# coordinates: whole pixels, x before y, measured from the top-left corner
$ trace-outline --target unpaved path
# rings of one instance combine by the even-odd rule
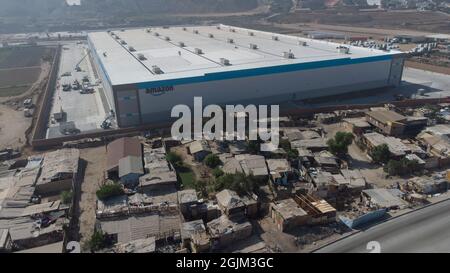
[[[91,236],[93,234],[96,220],[96,192],[103,180],[106,161],[106,149],[105,145],[100,147],[90,148],[80,150],[80,157],[87,163],[84,178],[81,185],[81,191],[79,203],[79,220],[80,230],[79,228],[81,246],[84,246]]]

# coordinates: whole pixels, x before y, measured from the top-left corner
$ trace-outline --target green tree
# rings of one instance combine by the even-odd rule
[[[208,196],[207,181],[203,180],[195,180],[194,183],[195,190],[199,193],[200,197],[206,198]]]
[[[212,174],[215,175],[213,176],[217,178],[223,175],[224,175],[224,174],[223,170],[217,167],[213,169]]]
[[[389,160],[387,164],[385,165],[384,169],[388,174],[392,176],[397,175],[401,175],[403,174],[403,170],[401,162],[396,160]]]
[[[389,148],[387,144],[382,144],[375,147],[374,148],[370,153],[370,155],[374,162],[381,163],[386,163],[388,162],[390,157],[390,153]]]
[[[343,155],[347,153],[348,151],[348,146],[352,143],[353,139],[353,134],[348,132],[337,132],[334,138],[331,139],[327,141],[327,144],[330,152],[335,155]]]
[[[292,150],[291,149],[291,145],[289,140],[287,139],[280,139],[279,146],[281,148],[285,150],[286,151]]]
[[[298,150],[291,149],[287,151],[287,156],[288,160],[292,160],[297,159],[299,154],[298,151]]]
[[[223,164],[222,163],[218,156],[214,154],[210,154],[206,156],[203,161],[205,165],[211,168],[215,168],[221,164]]]
[[[418,161],[414,159],[415,160],[409,160],[405,158],[404,159],[404,165],[408,174],[413,174],[422,170]]]
[[[409,160],[405,158],[404,158],[400,160],[389,160],[387,164],[385,165],[384,170],[386,172],[390,175],[393,176],[397,175],[400,176],[406,175],[410,175],[417,172],[421,170],[417,160]]]
[[[218,191],[225,189],[229,189],[235,191],[239,194],[244,194],[256,190],[260,183],[253,175],[247,176],[242,173],[237,173],[235,174],[225,174],[216,179],[215,190]]]
[[[88,245],[90,249],[92,252],[100,250],[108,247],[112,245],[113,243],[108,234],[101,231],[96,230],[92,235],[89,241],[88,240]]]
[[[166,159],[176,168],[181,167],[183,163],[182,164],[182,159],[177,153],[173,152],[169,152],[168,154],[167,152]]]
[[[98,198],[98,199],[103,200],[114,196],[118,196],[124,194],[124,191],[121,185],[117,183],[113,183],[111,184],[105,184],[101,186],[99,190],[97,190],[96,194]]]
[[[247,148],[250,154],[258,154],[260,150],[260,141],[258,140],[249,140],[248,143]]]
[[[279,147],[283,149],[286,153],[287,159],[289,160],[293,160],[297,158],[298,158],[298,150],[294,149],[291,148],[291,144],[289,140],[287,139],[281,139],[279,145]]]
[[[65,191],[61,192],[60,198],[62,203],[65,204],[70,204],[72,201],[73,196],[73,192],[71,191]]]

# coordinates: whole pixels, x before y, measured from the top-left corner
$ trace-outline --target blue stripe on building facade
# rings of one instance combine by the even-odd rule
[[[258,68],[230,71],[211,73],[207,73],[202,76],[175,79],[138,83],[136,84],[139,89],[151,88],[165,86],[171,86],[189,84],[230,79],[239,78],[259,76],[271,74],[285,73],[290,72],[322,68],[347,65],[366,63],[389,60],[392,60],[392,55],[381,55],[383,56],[367,57],[354,59],[348,58],[313,62],[292,64],[276,66]]]

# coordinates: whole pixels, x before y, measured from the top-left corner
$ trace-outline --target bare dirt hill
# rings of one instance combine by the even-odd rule
[[[104,15],[118,14],[129,15],[155,14],[164,13],[188,13],[217,12],[223,13],[230,12],[240,12],[258,8],[259,0],[81,0],[81,6],[69,7],[64,0],[0,0],[0,16],[12,17],[33,16],[62,16],[77,14],[89,16],[96,13],[100,13]]]

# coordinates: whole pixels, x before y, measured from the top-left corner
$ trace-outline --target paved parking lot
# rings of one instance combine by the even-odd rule
[[[418,69],[405,67],[403,73],[402,82],[400,86],[393,88],[386,88],[374,90],[369,90],[358,94],[352,93],[342,97],[319,99],[315,102],[311,103],[297,102],[288,102],[281,105],[282,108],[309,108],[322,107],[336,105],[350,105],[367,104],[386,103],[395,101],[395,95],[401,94],[408,98],[436,98],[450,96],[450,75],[436,73]],[[424,94],[422,97],[418,95],[420,89],[422,89]]]
[[[86,132],[98,130],[102,130],[101,125],[109,113],[105,109],[100,92],[102,91],[101,84],[95,77],[91,64],[89,61],[89,57],[85,57],[88,52],[86,44],[79,44],[75,42],[63,46],[59,71],[59,75],[57,85],[57,89],[53,98],[53,102],[51,112],[51,117],[49,123],[49,128],[47,134],[47,138],[57,137],[63,135],[59,127],[65,123],[73,123],[74,127],[81,132]],[[71,84],[76,80],[81,83],[85,75],[90,79],[90,85],[94,88],[94,92],[90,94],[81,94],[79,90],[63,91],[63,83]],[[62,122],[58,122],[53,118],[54,114],[62,111],[66,114]],[[78,73],[75,69],[78,63],[81,69]],[[66,74],[69,76],[62,76]]]

